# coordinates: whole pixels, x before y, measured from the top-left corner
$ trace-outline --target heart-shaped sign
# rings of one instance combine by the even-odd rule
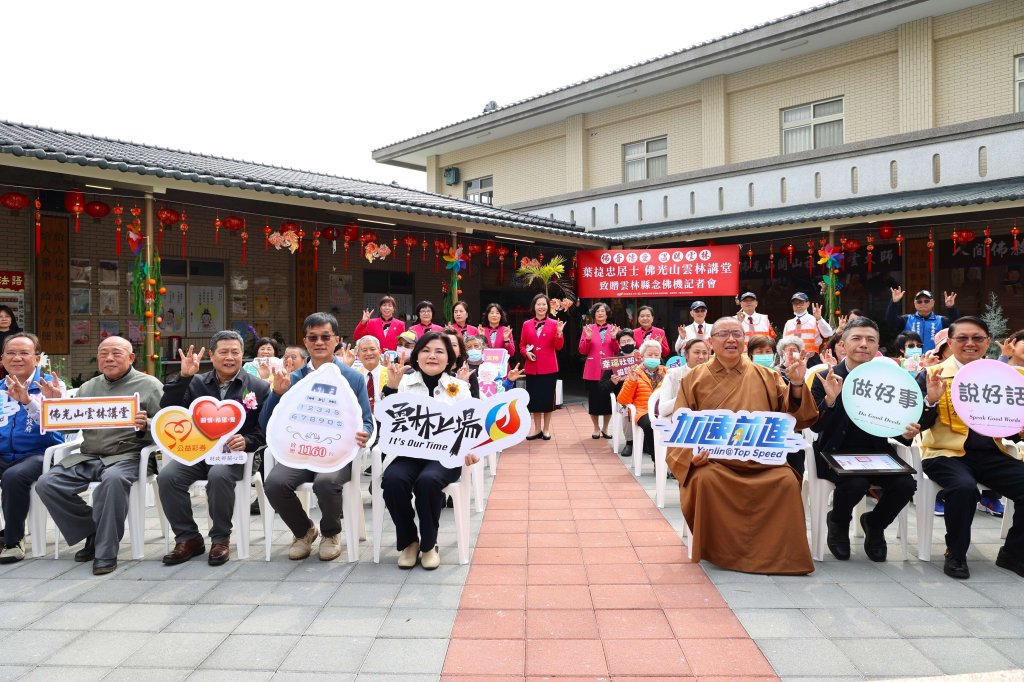
[[[151,423],[151,434],[156,445],[169,457],[183,464],[192,465],[205,459],[210,455],[218,455],[224,451],[227,440],[244,426],[244,410],[237,401],[221,401],[208,397],[195,399],[188,409],[174,406],[161,409],[154,417]],[[245,462],[245,453],[239,453],[238,462]],[[239,463],[235,462],[221,462],[217,463]]]

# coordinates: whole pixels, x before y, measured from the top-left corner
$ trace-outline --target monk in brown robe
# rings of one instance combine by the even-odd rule
[[[706,450],[695,455],[689,448],[672,448],[667,451],[667,462],[680,485],[681,508],[692,533],[692,561],[704,559],[723,568],[747,573],[797,575],[812,573],[814,568],[807,539],[800,475],[787,464],[773,466],[750,461],[710,459]],[[746,357],[744,331],[737,319],[727,317],[714,322],[711,338],[714,354],[710,361],[696,367],[682,379],[675,406],[697,411],[716,409],[787,412],[795,416],[797,430],[810,426],[817,419],[817,410],[805,387],[806,359],[791,360],[784,368],[791,383],[787,384],[779,373],[755,364]]]

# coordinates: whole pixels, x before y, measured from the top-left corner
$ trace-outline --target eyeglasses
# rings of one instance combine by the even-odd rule
[[[906,345],[905,343],[905,348],[921,348],[922,346],[921,344],[915,343],[907,343]]]
[[[950,341],[960,344],[965,344],[969,342],[976,344],[981,344],[990,338],[988,336],[976,335],[974,336],[958,336],[949,338]]]
[[[3,355],[9,358],[26,358],[32,356],[39,354],[28,352],[4,352]]]
[[[921,298],[922,299],[917,299],[916,298],[915,303],[919,304],[923,304],[932,302],[933,299]]]
[[[718,332],[711,334],[712,337],[720,339],[740,339],[744,338],[745,334],[742,330],[735,330],[731,331],[724,331]]]
[[[305,336],[306,341],[314,345],[318,340],[324,343],[330,342],[335,336],[332,334],[323,334],[318,336],[316,335],[309,335]]]

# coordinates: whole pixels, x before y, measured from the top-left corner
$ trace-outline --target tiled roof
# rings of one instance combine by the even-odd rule
[[[827,223],[831,220],[862,216],[877,215],[1024,199],[1024,179],[1014,179],[868,197],[733,214],[711,218],[702,218],[643,226],[634,226],[601,230],[595,233],[612,242],[633,242],[672,237],[686,237],[695,235],[783,225],[795,225],[811,223]]]
[[[295,196],[339,203],[539,232],[588,239],[582,228],[565,222],[389,184],[371,182],[163,148],[117,140],[0,121],[0,153],[50,160],[144,175]]]
[[[389,144],[374,150],[376,151],[401,144],[422,137],[474,120],[490,116],[498,112],[605,78],[666,59],[740,35],[811,13],[833,5],[849,2],[849,0],[830,0],[821,4],[737,31],[708,40],[623,67],[543,92],[526,98],[502,105],[478,115],[469,117]]]

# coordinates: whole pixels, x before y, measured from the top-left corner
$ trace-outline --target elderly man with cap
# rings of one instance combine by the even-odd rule
[[[794,317],[785,323],[783,336],[796,336],[801,338],[803,342],[803,349],[805,353],[817,354],[824,341],[832,336],[834,331],[827,321],[822,318],[822,306],[818,304],[810,305],[808,294],[801,292],[797,292],[792,296],[791,301]],[[815,358],[814,365],[820,362]],[[811,313],[807,312],[810,307]]]
[[[740,321],[747,339],[757,335],[765,335],[775,339],[777,335],[766,315],[756,313],[758,302],[757,296],[752,292],[746,292],[739,297],[740,310],[735,317]]]
[[[961,317],[955,306],[957,294],[953,292],[943,292],[947,316],[937,316],[934,311],[935,304],[934,297],[929,290],[920,290],[914,297],[915,313],[901,315],[900,302],[906,294],[901,286],[891,288],[892,300],[887,310],[886,323],[896,328],[900,333],[915,332],[920,336],[923,342],[923,352],[927,352],[935,348],[935,335],[941,330],[950,326],[951,321]]]
[[[710,338],[711,325],[706,323],[706,318],[708,311],[707,305],[704,301],[698,300],[692,303],[690,307],[690,315],[693,321],[691,324],[685,326],[681,325],[678,326],[678,336],[674,346],[677,354],[682,354],[685,342],[696,337],[707,342]]]

